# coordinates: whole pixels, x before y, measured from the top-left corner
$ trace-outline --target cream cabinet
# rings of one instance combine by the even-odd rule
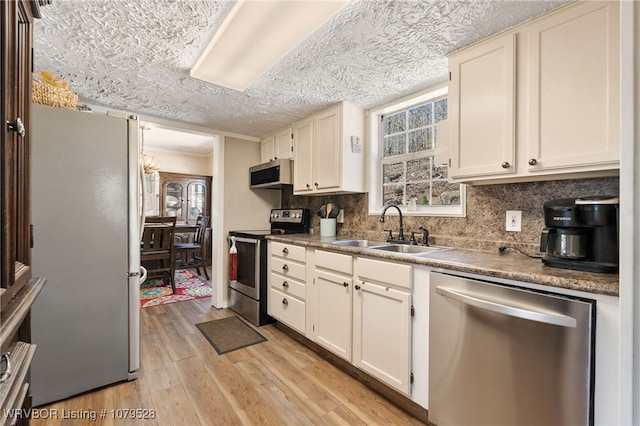
[[[294,178],[294,195],[310,195],[330,193],[365,192],[365,179],[364,154],[361,149],[364,132],[364,112],[359,108],[344,101],[307,119],[297,122],[293,126]]]
[[[618,168],[620,159],[620,132],[619,91],[620,53],[619,6],[617,2],[586,2],[577,7],[573,7],[533,23],[528,27],[529,71],[529,135],[528,170],[533,173],[543,173],[549,170],[579,167],[590,167],[594,169]]]
[[[373,259],[357,257],[355,271],[356,279],[354,288],[353,307],[353,364],[390,386],[408,395],[411,393],[411,305],[412,266]]]
[[[314,258],[315,272],[316,301],[315,342],[351,363],[352,357],[352,303],[353,281],[352,256],[321,250],[315,250]]]
[[[268,242],[269,289],[268,298],[268,314],[304,335],[306,331],[306,251],[304,247],[277,242]]]
[[[543,16],[456,52],[449,56],[450,72],[450,181],[468,183],[523,181],[613,175],[618,174],[620,157],[620,115],[619,98],[620,46],[619,3],[584,1],[570,4]]]
[[[516,34],[510,33],[451,57],[449,61],[451,80],[449,95],[450,134],[452,142],[450,148],[450,175],[456,178],[513,173],[515,169],[515,70],[515,56]]]
[[[292,140],[293,136],[291,127],[287,127],[273,134],[261,139],[261,162],[264,163],[277,159],[291,159],[293,150],[292,145]]]

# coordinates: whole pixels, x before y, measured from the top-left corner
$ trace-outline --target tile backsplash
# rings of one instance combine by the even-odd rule
[[[601,195],[612,196],[619,196],[619,177],[601,178],[471,186],[467,186],[467,217],[440,217],[404,216],[405,237],[409,238],[411,231],[416,231],[417,238],[421,235],[418,228],[421,224],[429,230],[431,244],[491,251],[501,246],[516,247],[532,254],[538,253],[540,233],[544,227],[543,203],[551,199]],[[294,196],[291,188],[282,190],[282,208],[309,208],[312,214],[311,225],[314,232],[319,234],[319,217],[315,214],[322,205],[330,201],[338,203],[345,210],[344,223],[337,225],[337,236],[351,238],[386,239],[386,234],[382,229],[392,229],[396,236],[399,226],[398,217],[389,216],[385,224],[379,223],[379,215],[368,215],[368,194],[352,194],[313,196]],[[507,232],[505,228],[506,210],[522,210],[522,232]]]

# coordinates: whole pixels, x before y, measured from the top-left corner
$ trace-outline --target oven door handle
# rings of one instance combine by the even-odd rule
[[[235,241],[238,242],[254,244],[258,244],[260,240],[256,239],[252,239],[239,237],[235,237]],[[231,236],[228,236],[227,239],[229,242]]]
[[[534,310],[532,306],[526,308],[522,306],[514,306],[480,298],[460,291],[445,287],[437,286],[436,292],[441,295],[466,304],[482,309],[514,317],[555,325],[571,328],[576,328],[577,323],[575,318],[565,315],[554,313]]]

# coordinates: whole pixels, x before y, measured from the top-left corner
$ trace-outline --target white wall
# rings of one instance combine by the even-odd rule
[[[234,230],[260,230],[269,229],[269,214],[271,209],[280,207],[280,191],[267,189],[253,190],[249,189],[249,167],[261,163],[260,144],[256,142],[237,139],[229,137],[220,137],[214,145],[214,158],[212,227],[214,227],[212,241],[213,250],[212,259],[213,274],[212,281],[213,290],[212,305],[218,308],[227,307],[228,275],[228,244],[226,239],[229,231]]]
[[[213,168],[213,155],[201,156],[203,155],[188,154],[171,151],[154,150],[145,146],[145,155],[149,158],[153,158],[155,163],[159,165],[161,172],[167,172],[189,174],[211,176]]]

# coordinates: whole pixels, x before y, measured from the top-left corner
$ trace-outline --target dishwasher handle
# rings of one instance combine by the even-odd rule
[[[576,319],[566,315],[543,312],[532,309],[526,309],[519,307],[482,299],[473,294],[473,296],[457,290],[437,285],[436,290],[438,294],[469,305],[490,311],[510,316],[543,323],[571,328],[576,328],[577,324]]]

